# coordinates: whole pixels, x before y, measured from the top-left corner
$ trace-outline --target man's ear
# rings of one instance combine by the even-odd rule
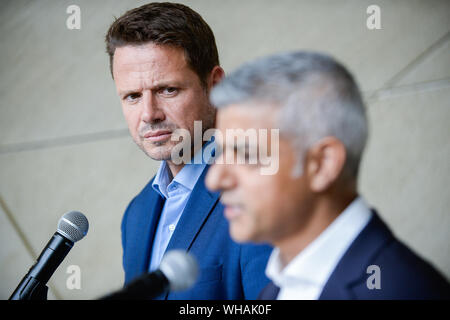
[[[311,147],[308,151],[306,159],[306,172],[309,182],[309,186],[312,191],[317,193],[326,191],[339,177],[343,170],[347,156],[344,144],[338,139],[334,137],[327,137],[322,139]]]
[[[210,90],[224,78],[225,74],[224,70],[219,66],[215,66],[210,73],[209,77],[208,78],[208,89]]]

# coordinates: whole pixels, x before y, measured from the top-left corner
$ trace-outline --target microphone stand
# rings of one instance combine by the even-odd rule
[[[37,260],[15,290],[9,299],[10,300],[47,300],[47,296],[48,288],[46,284],[60,263],[64,258],[72,247],[74,243],[67,239],[57,232],[56,232],[50,240],[45,248]]]
[[[47,300],[48,287],[39,280],[32,277],[26,277],[16,289],[13,293],[9,299],[10,300]]]

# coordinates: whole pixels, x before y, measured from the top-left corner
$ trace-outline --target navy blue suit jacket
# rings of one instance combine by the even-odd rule
[[[450,286],[447,280],[427,262],[418,256],[396,238],[377,214],[373,211],[373,216],[368,224],[354,241],[341,259],[325,285],[319,299],[324,300],[359,299],[365,300],[378,299],[386,300],[395,299],[450,299]],[[373,273],[367,273],[367,268],[371,265],[376,265],[380,267],[380,289],[368,289],[367,280]],[[260,292],[259,299],[267,300],[276,299],[279,289],[271,282]]]
[[[180,292],[172,292],[159,298],[164,299],[220,299],[224,300],[233,299],[256,299],[260,291],[268,282],[264,272],[267,261],[272,248],[268,245],[238,244],[229,237],[228,223],[223,214],[223,207],[219,200],[219,193],[213,193],[206,189],[204,181],[208,166],[199,179],[192,192],[166,250],[177,249],[183,249],[190,252],[196,259],[199,265],[199,277],[196,283],[191,289]],[[125,285],[135,278],[148,271],[154,235],[165,200],[152,188],[152,179],[138,195],[130,203],[124,215],[121,226],[123,251],[123,265],[125,273]]]

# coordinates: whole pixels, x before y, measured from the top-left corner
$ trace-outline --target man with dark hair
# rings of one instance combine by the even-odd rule
[[[192,289],[182,292],[172,292],[159,298],[174,299],[254,299],[267,282],[263,271],[271,247],[258,245],[241,245],[232,241],[228,234],[228,225],[223,216],[223,208],[219,201],[219,193],[211,193],[205,188],[204,181],[211,155],[203,157],[201,163],[186,163],[174,161],[174,147],[180,142],[175,138],[176,132],[182,131],[194,138],[194,121],[201,121],[202,132],[215,127],[215,110],[208,101],[209,92],[225,75],[220,65],[213,32],[200,15],[184,5],[172,3],[151,3],[126,12],[111,25],[106,36],[107,51],[109,55],[111,72],[120,98],[124,115],[134,141],[151,158],[162,162],[157,174],[129,204],[122,221],[123,266],[125,271],[125,284],[143,273],[157,269],[165,251],[173,249],[183,249],[192,253],[199,263],[199,278]],[[205,150],[206,144],[190,143],[191,154],[196,156]]]
[[[227,156],[245,157],[252,150],[267,150],[263,154],[279,155],[278,170],[269,176],[260,174],[266,164],[258,158],[256,162],[240,165],[214,164],[208,172],[206,184],[213,191],[222,191],[221,201],[225,204],[224,213],[230,223],[230,234],[238,242],[268,242],[275,246],[267,265],[266,274],[273,281],[261,292],[261,299],[450,299],[450,287],[448,281],[431,265],[398,240],[357,190],[358,169],[368,135],[368,129],[365,110],[359,90],[351,74],[331,57],[320,53],[297,51],[262,58],[244,65],[216,86],[211,93],[211,101],[218,108],[217,127],[219,132],[238,127],[244,132],[249,129],[279,131],[279,140],[268,144],[266,139],[247,144],[237,145],[224,134],[217,134],[217,149]]]

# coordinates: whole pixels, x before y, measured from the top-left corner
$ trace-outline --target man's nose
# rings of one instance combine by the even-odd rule
[[[158,102],[157,98],[155,96],[152,92],[146,92],[143,97],[143,101],[141,119],[144,122],[149,123],[160,122],[165,120],[165,115],[163,111],[162,107]]]
[[[208,189],[213,192],[218,191],[223,191],[228,190],[234,188],[235,184],[235,180],[230,170],[229,165],[223,164],[213,164],[209,169],[205,179],[205,183]]]

